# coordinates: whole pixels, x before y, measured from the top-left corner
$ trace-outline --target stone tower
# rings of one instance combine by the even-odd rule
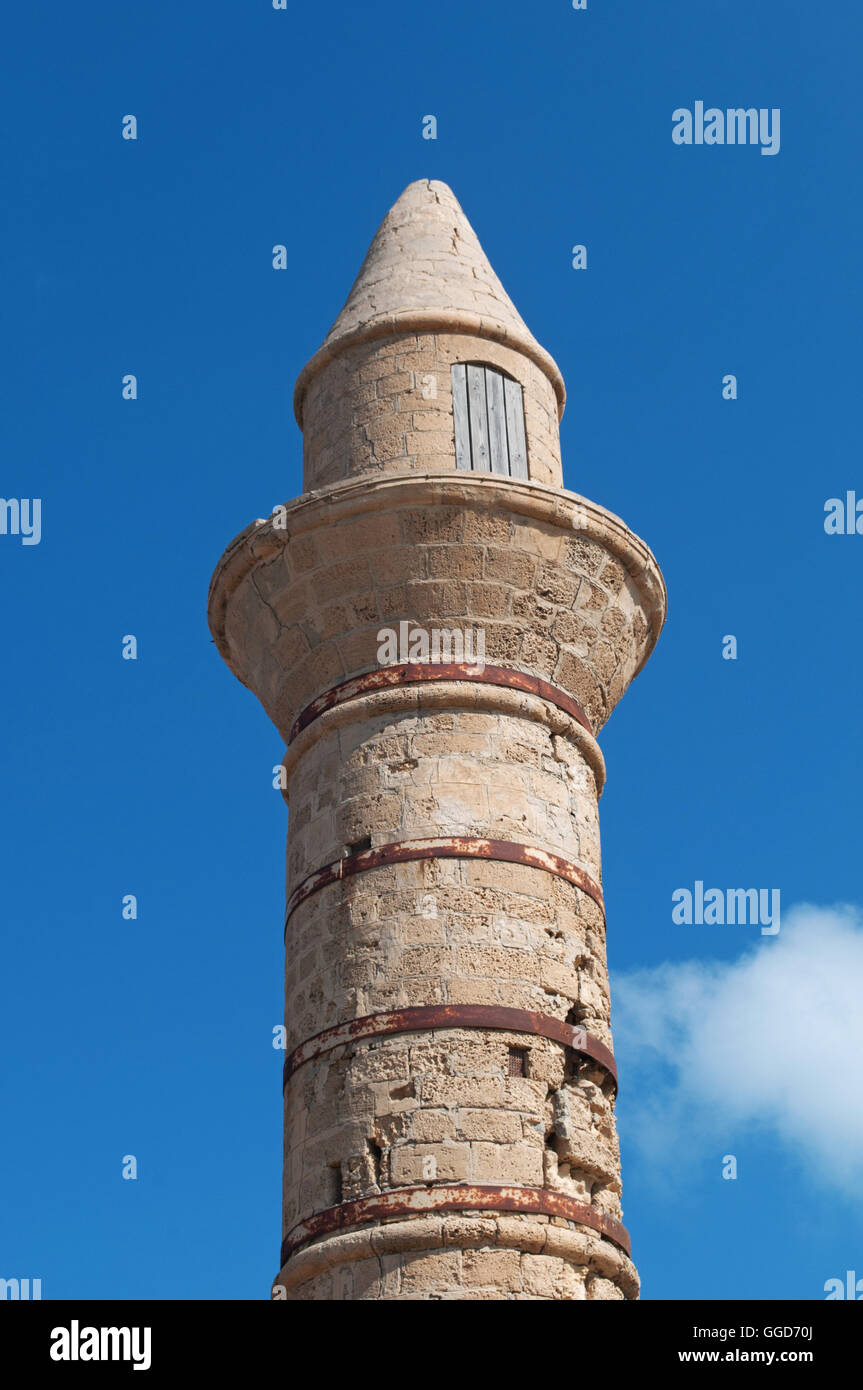
[[[273,1297],[289,1299],[633,1299],[639,1292],[621,1209],[597,802],[606,772],[596,735],[653,648],[666,614],[663,579],[651,551],[616,516],[563,488],[558,426],[566,393],[558,366],[531,335],[496,277],[455,197],[444,183],[422,180],[409,186],[382,222],[339,319],[297,380],[294,409],[304,437],[304,495],[243,531],[226,550],[212,579],[208,619],[219,650],[235,675],[256,693],[287,746],[283,764],[287,803],[286,1022],[283,1242]]]

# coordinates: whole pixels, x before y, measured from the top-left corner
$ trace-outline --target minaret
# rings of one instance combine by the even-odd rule
[[[494,273],[450,188],[423,179],[409,186],[384,219],[336,324],[297,380],[294,409],[304,437],[304,494],[239,534],[222,557],[211,583],[209,625],[234,675],[256,693],[287,746],[283,764],[289,823],[287,847],[285,1133],[281,1267],[271,1295],[279,1299],[635,1299],[639,1286],[622,1217],[597,803],[606,773],[596,735],[652,650],[665,617],[665,584],[651,551],[616,516],[563,488],[558,426],[566,393],[557,364],[532,337]]]

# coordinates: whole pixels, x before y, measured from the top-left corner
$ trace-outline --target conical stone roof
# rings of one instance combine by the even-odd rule
[[[386,215],[373,240],[345,304],[322,345],[300,374],[295,393],[295,411],[301,425],[302,399],[311,376],[339,352],[355,343],[395,333],[444,331],[470,333],[504,343],[527,354],[550,377],[562,415],[566,391],[557,364],[532,336],[491,266],[474,231],[450,188],[444,182],[422,179],[409,185]]]

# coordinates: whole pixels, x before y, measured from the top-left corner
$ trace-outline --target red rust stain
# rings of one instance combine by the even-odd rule
[[[305,1063],[335,1048],[353,1041],[419,1031],[462,1027],[530,1033],[548,1038],[569,1047],[603,1067],[617,1086],[617,1068],[612,1052],[596,1038],[579,1028],[541,1013],[504,1007],[480,1005],[437,1005],[413,1007],[364,1016],[327,1029],[301,1043],[287,1058],[284,1065],[283,1084]]]
[[[541,848],[507,841],[462,837],[439,837],[398,842],[344,857],[316,871],[300,883],[288,899],[284,926],[298,906],[312,894],[330,883],[376,868],[395,863],[437,858],[481,858],[521,864],[551,873],[568,881],[589,895],[603,911],[604,903],[601,888],[587,873],[574,863]]]
[[[399,686],[445,680],[460,680],[503,687],[534,695],[554,704],[577,721],[593,737],[593,729],[583,708],[563,690],[538,677],[513,669],[487,665],[481,668],[464,663],[412,663],[380,668],[348,680],[321,694],[302,711],[292,726],[288,740],[289,746],[301,731],[328,710],[361,695]]]
[[[509,1211],[563,1218],[575,1224],[587,1226],[619,1247],[628,1257],[631,1253],[629,1236],[622,1224],[565,1194],[548,1189],[514,1186],[463,1184],[396,1189],[374,1196],[350,1201],[318,1212],[293,1227],[282,1242],[281,1261],[283,1265],[294,1252],[314,1239],[342,1230],[377,1221],[432,1212],[475,1211]]]

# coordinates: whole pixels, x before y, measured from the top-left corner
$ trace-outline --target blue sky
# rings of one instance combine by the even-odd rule
[[[601,736],[610,776],[601,805],[610,962],[619,993],[624,1207],[646,1298],[812,1298],[863,1262],[861,1206],[860,1048],[851,1017],[860,977],[860,917],[790,909],[860,903],[860,537],[824,534],[824,501],[863,486],[860,453],[859,11],[787,1],[570,3],[294,6],[276,13],[268,0],[181,6],[21,6],[6,20],[2,116],[5,298],[1,495],[42,499],[42,542],[0,535],[4,627],[2,1089],[0,1276],[42,1277],[44,1297],[265,1298],[278,1265],[282,1062],[270,1039],[281,1018],[284,806],[270,776],[284,749],[261,708],[220,661],[204,621],[208,579],[225,545],[246,523],[300,492],[301,439],[291,412],[292,383],[338,313],[378,222],[408,182],[427,175],[450,183],[528,326],[561,366],[569,393],[562,433],[566,485],[620,514],[654,548],[669,586],[669,620],[656,652]],[[787,929],[674,925],[670,894],[694,884],[780,887]],[[672,110],[695,104],[781,108],[781,151],[673,144]],[[704,1060],[705,1012],[735,1018],[726,1069]],[[815,1138],[798,1102],[807,1089],[820,1105]],[[123,374],[138,376],[139,400],[121,400]],[[138,662],[120,659],[125,633],[138,636]],[[137,1155],[138,1181],[121,1180],[122,1155]],[[273,244],[288,246],[289,270],[271,269]],[[574,243],[588,245],[588,270],[570,268]],[[138,921],[120,917],[125,893],[139,896]],[[721,1179],[723,1154],[737,1155],[738,1180]],[[721,659],[723,635],[738,636],[738,660]],[[126,113],[140,122],[137,142],[120,139]],[[725,374],[738,376],[738,400],[721,399]],[[438,140],[420,137],[427,113],[438,117]],[[741,1097],[736,1066],[755,1066]]]

